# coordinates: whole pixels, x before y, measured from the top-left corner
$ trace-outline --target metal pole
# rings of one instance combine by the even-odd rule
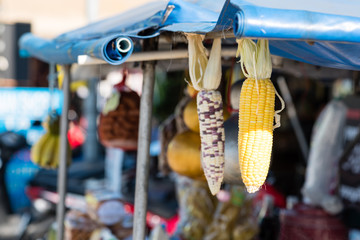
[[[188,57],[188,50],[186,49],[181,49],[183,50],[160,51],[152,51],[133,53],[126,61],[127,63],[131,62],[156,61],[162,60],[181,59],[187,59]],[[104,64],[108,64],[104,60],[88,56],[89,55],[79,55],[77,60],[79,65],[85,65]],[[223,47],[221,53],[222,57],[235,57],[237,50],[238,49],[233,47],[231,48],[227,48]],[[210,50],[207,50],[207,54],[209,54]]]
[[[145,238],[146,217],[147,205],[148,182],[149,172],[149,152],[151,136],[151,125],[152,111],[153,93],[155,78],[155,62],[146,62],[144,66],[143,91],[142,91],[140,107],[140,117],[139,128],[138,145],[136,175],[135,202],[134,222],[133,223],[133,240],[144,240]]]
[[[96,120],[97,116],[97,87],[98,79],[94,77],[89,79],[88,84],[89,82],[89,94],[84,102],[84,107],[86,118],[88,123],[87,130],[87,134],[85,142],[83,146],[84,153],[84,157],[85,161],[94,162],[98,160],[98,151],[97,128]]]
[[[65,65],[64,68],[65,75],[63,81],[63,97],[64,97],[61,117],[60,122],[60,160],[58,172],[57,186],[58,190],[59,200],[57,206],[57,217],[56,215],[57,223],[57,240],[63,240],[64,236],[64,225],[65,205],[65,201],[67,185],[67,158],[68,146],[67,142],[68,120],[68,115],[70,95],[70,87],[69,89],[70,81],[70,65]]]
[[[286,106],[288,116],[293,127],[300,146],[303,157],[306,163],[308,156],[309,150],[307,142],[298,119],[295,107],[293,103],[291,95],[284,77],[282,77],[282,76],[277,78],[277,82],[280,89],[281,94],[283,97],[287,107]]]

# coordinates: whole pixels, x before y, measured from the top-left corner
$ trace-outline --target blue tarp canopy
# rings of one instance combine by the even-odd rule
[[[301,1],[295,0],[284,1],[280,0],[225,0],[171,0],[167,2],[157,1],[114,17],[90,24],[84,27],[61,35],[51,40],[41,39],[29,33],[22,36],[19,43],[21,54],[25,56],[32,56],[48,62],[63,64],[77,63],[77,55],[87,55],[99,58],[115,65],[123,63],[132,54],[134,42],[144,38],[151,38],[159,35],[163,32],[193,32],[201,34],[216,33],[231,31],[236,38],[266,38],[270,40],[270,49],[272,54],[316,65],[343,69],[360,70],[360,2],[345,0],[319,0],[315,1],[305,0]]]

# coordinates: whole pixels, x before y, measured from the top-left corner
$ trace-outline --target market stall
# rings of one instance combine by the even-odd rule
[[[175,0],[167,2],[155,2],[134,10],[112,18],[90,24],[80,29],[65,33],[52,40],[44,40],[30,34],[25,34],[20,40],[21,55],[26,56],[32,56],[47,62],[65,65],[63,113],[68,112],[68,85],[71,77],[69,64],[105,64],[119,65],[125,62],[144,62],[144,77],[140,108],[140,117],[138,143],[138,149],[136,179],[134,231],[134,239],[145,239],[145,219],[147,199],[147,182],[149,170],[149,150],[151,126],[151,104],[153,95],[154,79],[154,68],[156,60],[189,58],[187,48],[179,48],[168,51],[156,49],[164,38],[172,38],[173,43],[187,43],[183,33],[193,33],[204,35],[205,39],[217,39],[222,38],[223,49],[221,53],[222,57],[235,57],[237,45],[235,39],[249,38],[254,39],[269,39],[270,52],[274,55],[320,66],[354,70],[360,70],[360,15],[354,3],[347,1],[329,3],[325,1],[314,3],[310,1],[301,2],[264,1],[260,0],[249,2],[239,0],[219,1],[180,1]],[[62,128],[60,161],[58,183],[58,191],[60,195],[60,200],[58,205],[57,220],[59,225],[58,240],[63,238],[64,209],[66,178],[66,140],[67,118],[64,113],[60,122]]]

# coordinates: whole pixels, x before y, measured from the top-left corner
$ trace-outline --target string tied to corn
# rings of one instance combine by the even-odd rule
[[[247,78],[243,84],[240,96],[239,117],[239,134],[238,138],[239,158],[239,162],[242,179],[246,187],[248,192],[252,193],[258,191],[265,181],[268,173],[270,163],[273,140],[273,130],[280,126],[280,113],[285,107],[284,102],[274,87],[270,79],[272,71],[272,66],[268,40],[264,39],[259,39],[256,43],[249,39],[237,39],[238,47],[237,56],[241,56],[240,62],[243,73]],[[281,104],[281,109],[275,112],[275,96],[279,97]]]
[[[202,43],[204,38],[201,34],[186,34],[188,42],[189,62],[189,73],[192,86],[199,92],[197,95],[197,109],[199,121],[201,143],[202,165],[208,184],[210,191],[214,195],[219,191],[223,180],[224,172],[224,144],[225,140],[222,95],[216,90],[219,86],[221,81],[221,39],[217,38],[213,40],[212,48],[208,59],[205,48]]]

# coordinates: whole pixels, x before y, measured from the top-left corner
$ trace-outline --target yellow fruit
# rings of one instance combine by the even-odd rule
[[[198,133],[200,132],[198,116],[196,99],[194,98],[185,106],[183,114],[184,122],[186,125],[190,130],[195,132]],[[228,119],[229,118],[231,114],[228,111],[224,105],[223,112],[224,121]]]
[[[60,156],[59,157],[60,151],[60,136],[56,136],[56,143],[54,145],[55,148],[54,153],[53,160],[51,164],[51,168],[57,168],[59,166],[59,162]]]
[[[193,98],[195,98],[198,92],[198,91],[194,89],[195,88],[189,85],[191,84],[187,84],[187,86],[186,90],[189,96]]]
[[[47,140],[44,144],[42,148],[41,157],[40,166],[46,168],[51,168],[55,159],[54,158],[54,152],[56,148],[57,139],[55,135],[49,134],[50,135]]]
[[[201,145],[200,138],[199,134],[191,131],[186,131],[177,135],[169,142],[167,153],[168,163],[171,169],[175,172],[182,175],[195,179],[204,179],[203,169],[202,169],[200,157],[201,153]]]
[[[195,98],[194,98],[185,106],[183,114],[184,122],[189,129],[197,133],[201,132],[200,131],[199,127],[199,123],[197,109],[197,103]]]
[[[55,147],[53,161],[51,164],[51,168],[58,168],[60,164],[60,137],[58,134],[56,137],[56,143],[54,145]],[[71,147],[68,141],[67,142],[67,166],[70,166],[72,162],[71,153]]]
[[[35,143],[34,144],[31,149],[31,159],[34,163],[39,165],[41,163],[42,149],[44,145],[48,140],[48,139],[50,136],[50,134],[46,133],[42,136],[41,136],[39,140]]]

